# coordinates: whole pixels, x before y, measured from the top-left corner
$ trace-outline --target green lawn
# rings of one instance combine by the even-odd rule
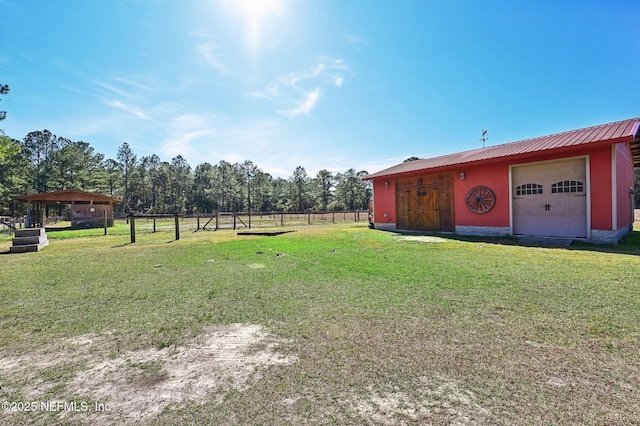
[[[446,239],[442,242],[405,241],[402,235],[367,229],[366,223],[298,227],[295,232],[274,237],[238,236],[233,231],[181,232],[181,241],[173,241],[172,229],[154,234],[139,230],[136,244],[129,244],[128,228],[121,224],[104,237],[101,230],[49,232],[50,246],[38,253],[0,256],[0,401],[107,403],[109,412],[50,410],[0,414],[1,424],[115,424],[140,421],[144,424],[559,424],[627,425],[640,423],[640,233],[636,231],[618,246],[579,245],[571,248],[522,247],[513,240]],[[216,334],[220,324],[260,325],[269,336],[247,348],[246,377],[218,376],[221,382],[201,387],[206,371],[243,359],[190,356],[207,345],[199,336]],[[206,391],[170,400],[156,392],[179,374],[190,387]],[[177,362],[185,359],[204,367],[178,374]],[[134,402],[137,394],[147,394],[145,407],[123,402],[122,391]],[[10,238],[1,238],[0,252],[8,251]],[[274,352],[291,361],[276,364]],[[137,409],[143,413],[139,418],[123,411]]]

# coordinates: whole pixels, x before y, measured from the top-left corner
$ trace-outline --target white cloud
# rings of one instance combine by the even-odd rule
[[[96,84],[101,87],[120,96],[125,97],[130,97],[130,94],[125,91],[107,83],[103,82],[97,82]]]
[[[281,111],[277,111],[280,113],[287,116],[293,116],[303,114],[307,114],[313,109],[317,102],[321,94],[320,88],[316,88],[312,91],[307,93],[302,103],[297,107],[293,109],[289,110]]]
[[[314,107],[323,92],[323,88],[335,87],[340,89],[345,81],[345,75],[349,70],[342,60],[325,57],[320,59],[310,70],[306,71],[293,72],[282,75],[270,82],[262,91],[250,92],[248,96],[267,99],[273,102],[278,107],[276,111],[280,114],[290,117],[302,114],[309,114]]]
[[[161,147],[162,153],[170,157],[181,155],[186,158],[198,158],[202,153],[203,148],[216,136],[218,132],[216,128],[209,118],[203,115],[189,114],[184,114],[174,118],[170,121],[166,131],[167,136]]]
[[[130,86],[139,89],[141,89],[148,92],[157,92],[157,89],[154,88],[148,85],[134,81],[130,79],[120,77],[113,79],[116,81]]]
[[[327,151],[325,155],[310,157],[307,151],[298,147],[317,145],[317,141],[298,134],[291,134],[287,121],[282,119],[266,120],[247,120],[237,121],[230,117],[216,116],[205,114],[184,114],[167,122],[161,133],[165,135],[161,140],[160,147],[154,149],[165,160],[180,154],[194,167],[205,162],[216,164],[223,160],[233,163],[249,160],[254,161],[259,168],[275,177],[289,178],[298,164],[306,167],[308,171],[327,167],[325,163],[333,161],[338,155],[334,152]]]
[[[198,156],[198,150],[195,144],[203,138],[215,135],[215,131],[208,129],[201,129],[177,135],[173,137],[163,145],[163,153],[170,157],[174,157],[181,154],[184,157]]]
[[[217,53],[219,49],[217,45],[210,41],[204,43],[199,45],[195,49],[201,56],[204,61],[221,75],[226,75],[231,74],[230,69],[223,63],[218,59],[218,55]]]
[[[109,82],[100,81],[92,83],[88,89],[82,89],[61,85],[62,88],[71,92],[98,99],[104,104],[108,106],[128,113],[137,118],[145,120],[151,120],[150,114],[140,105],[148,104],[144,97],[138,95],[134,89],[141,89],[147,92],[157,92],[154,88],[144,84],[138,83],[130,79],[122,78],[114,78]],[[128,89],[122,88],[111,82],[127,85]]]
[[[142,119],[149,120],[150,118],[146,113],[139,108],[133,105],[126,104],[118,100],[109,100],[105,102],[106,104],[132,114],[137,117]]]

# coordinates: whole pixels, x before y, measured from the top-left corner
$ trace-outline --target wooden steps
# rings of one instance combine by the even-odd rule
[[[12,247],[10,247],[10,253],[15,253],[36,252],[49,244],[44,228],[27,228],[23,229],[19,229],[15,231],[15,237],[12,241]]]

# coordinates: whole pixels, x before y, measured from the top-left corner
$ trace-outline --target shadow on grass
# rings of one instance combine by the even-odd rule
[[[622,239],[616,244],[597,244],[576,240],[568,246],[566,243],[567,239],[555,239],[551,238],[545,239],[541,238],[537,239],[524,238],[513,236],[496,237],[484,236],[471,236],[447,233],[410,231],[394,232],[399,235],[409,236],[424,235],[438,236],[447,239],[459,241],[514,246],[548,248],[556,248],[569,250],[588,251],[607,253],[626,254],[640,256],[640,230],[634,230]]]
[[[57,232],[61,231],[78,230],[82,230],[86,228],[73,228],[70,226],[66,226],[64,227],[45,227],[45,232]]]

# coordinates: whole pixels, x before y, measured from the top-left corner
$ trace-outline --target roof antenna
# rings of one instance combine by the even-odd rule
[[[489,138],[487,136],[488,130],[482,130],[482,138],[480,140],[483,144],[483,148],[485,147],[485,143]]]

